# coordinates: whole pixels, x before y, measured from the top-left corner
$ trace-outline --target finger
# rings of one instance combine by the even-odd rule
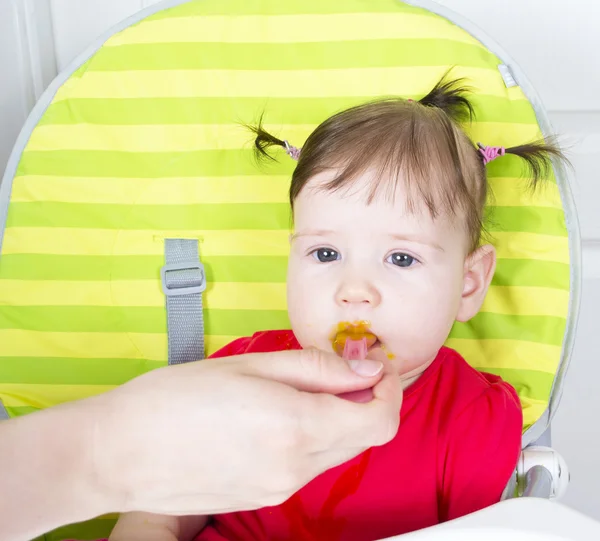
[[[245,355],[245,364],[241,365],[246,374],[257,376],[289,385],[301,391],[338,394],[372,388],[381,378],[383,371],[383,364],[378,361],[367,360],[359,361],[347,361],[333,354],[329,354],[315,349],[288,351]]]
[[[369,403],[354,403],[342,398],[328,395],[308,395],[303,397],[305,401],[302,420],[305,432],[310,435],[313,452],[322,452],[332,450],[362,449],[386,443],[396,435],[399,425],[402,400],[402,386],[400,378],[395,374],[387,374],[372,388],[373,398]]]
[[[368,350],[367,358],[372,360],[376,360],[385,363],[389,362],[389,357],[387,352],[380,346],[376,346]]]
[[[354,402],[359,403],[366,403],[371,401],[374,396],[372,388],[367,389],[363,389],[358,391],[352,391],[343,393],[336,395],[340,398]]]

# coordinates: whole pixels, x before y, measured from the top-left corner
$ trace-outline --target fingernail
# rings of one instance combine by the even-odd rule
[[[382,362],[369,359],[364,359],[362,360],[350,360],[349,363],[350,368],[357,374],[364,377],[372,377],[377,375],[381,372],[383,368],[383,364]]]

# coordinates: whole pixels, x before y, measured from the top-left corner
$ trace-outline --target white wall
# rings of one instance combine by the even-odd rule
[[[30,110],[56,73],[52,28],[50,21],[49,5],[47,0],[12,0],[0,2],[0,82],[1,86],[0,97],[0,179],[14,142]]]
[[[560,409],[553,425],[555,447],[566,457],[572,472],[572,484],[566,498],[566,503],[600,520],[600,411],[600,394],[596,390],[600,377],[600,354],[596,354],[596,329],[597,311],[600,306],[600,211],[600,184],[597,171],[600,164],[600,68],[596,56],[600,48],[600,3],[586,0],[551,0],[487,0],[438,0],[443,4],[473,21],[504,47],[523,69],[545,102],[556,129],[572,147],[570,155],[578,175],[574,189],[580,216],[584,246],[584,285],[582,309],[575,354]],[[4,167],[8,152],[28,111],[56,68],[62,68],[110,25],[158,0],[12,0],[8,2],[0,0],[0,72],[2,79],[0,94],[0,172]]]
[[[140,10],[158,2],[160,0],[49,0],[52,8],[52,20],[54,28],[56,56],[59,71],[69,64],[69,62],[81,52],[100,35],[112,26]]]

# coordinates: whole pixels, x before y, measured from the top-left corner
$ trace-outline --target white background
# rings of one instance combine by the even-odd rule
[[[538,91],[550,114],[556,130],[571,147],[570,153],[577,175],[574,190],[579,211],[584,247],[584,279],[583,300],[575,354],[561,405],[553,426],[554,447],[566,457],[572,473],[572,483],[564,503],[600,520],[600,394],[597,389],[600,378],[600,356],[597,352],[597,320],[600,307],[600,184],[597,171],[600,167],[600,63],[596,57],[600,47],[600,2],[589,0],[440,0],[439,2],[474,22],[503,47],[521,67]],[[100,34],[112,25],[157,0],[0,0],[0,172],[2,172],[15,139],[31,108],[51,79]]]

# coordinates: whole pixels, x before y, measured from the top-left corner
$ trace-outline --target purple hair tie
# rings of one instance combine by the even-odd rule
[[[505,155],[506,151],[505,147],[501,147],[487,146],[478,142],[479,152],[483,158],[484,165],[486,165],[497,158]]]
[[[301,149],[296,147],[289,144],[287,140],[284,141],[286,152],[291,158],[297,161],[299,160]]]

